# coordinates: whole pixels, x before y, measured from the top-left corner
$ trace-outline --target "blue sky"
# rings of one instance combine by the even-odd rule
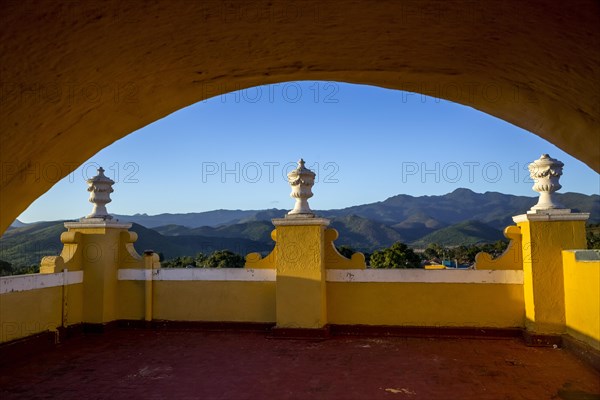
[[[117,214],[197,212],[218,209],[238,209],[293,208],[285,175],[301,156],[318,175],[310,204],[313,209],[340,208],[383,200],[396,194],[425,195],[441,195],[463,186],[477,192],[493,191],[534,197],[526,165],[545,152],[565,163],[561,192],[600,193],[600,176],[590,168],[543,139],[501,120],[468,107],[427,96],[369,86],[330,82],[289,82],[277,85],[263,86],[212,98],[180,110],[133,133],[102,150],[33,203],[19,218],[23,222],[80,218],[91,211],[85,180],[95,174],[95,168],[101,164],[116,183],[108,211]]]

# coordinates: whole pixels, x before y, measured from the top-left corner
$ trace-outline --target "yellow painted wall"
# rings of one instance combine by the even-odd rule
[[[57,181],[44,175],[58,168],[58,177],[64,177],[98,151],[126,135],[191,104],[236,90],[267,84],[301,80],[321,80],[365,84],[432,95],[486,112],[542,137],[600,172],[598,93],[595,72],[600,64],[597,1],[521,1],[513,7],[510,2],[461,0],[381,1],[271,1],[184,1],[185,7],[174,7],[172,0],[145,2],[57,2],[3,1],[1,30],[3,91],[0,122],[2,173],[0,177],[0,233],[31,203]],[[489,43],[491,37],[500,37],[507,45]],[[255,138],[267,145],[268,139],[258,133]],[[97,9],[102,12],[102,18],[95,19]],[[386,164],[397,168],[395,159]],[[361,138],[371,140],[366,132]]]
[[[212,281],[154,281],[154,297],[153,301],[154,319],[180,321],[233,321],[256,322],[275,322],[275,282]]]
[[[326,290],[325,273],[324,240],[326,222],[313,224],[314,220],[309,218],[294,220],[295,225],[283,225],[277,226],[277,220],[273,220],[277,227],[276,266],[277,273],[276,288],[276,315],[277,327],[286,328],[321,328],[327,324]]]
[[[509,244],[506,250],[498,257],[494,259],[492,257],[489,253],[481,252],[476,255],[475,262],[475,269],[484,270],[523,270],[522,243],[522,236],[520,227],[512,225],[504,228],[504,236],[509,240]]]
[[[409,326],[512,327],[524,327],[524,305],[522,285],[507,284],[386,283],[378,282],[327,282],[327,311],[330,324],[396,325]],[[275,299],[275,282],[211,281],[154,281],[153,318],[159,320],[188,321],[215,321],[276,322]],[[0,298],[0,306],[2,326],[2,342],[54,329],[61,324],[62,287],[50,288],[3,294]],[[144,319],[143,289],[144,281],[120,281],[118,292],[118,319]],[[68,286],[68,306],[67,321],[68,325],[82,322],[82,304],[83,284]],[[590,321],[589,314],[599,311],[597,305],[595,309],[586,308],[585,316],[570,315],[571,328],[581,332],[581,322]],[[567,287],[580,287],[582,281],[590,282],[590,276],[577,275],[578,280],[566,281]],[[592,298],[584,298],[585,303],[593,302]],[[596,279],[599,270],[596,265]]]
[[[397,325],[408,326],[450,326],[473,327],[524,327],[524,305],[522,284],[459,284],[437,283],[391,283],[357,282],[328,282],[327,287],[328,321],[333,324]]]
[[[363,253],[357,252],[352,255],[350,259],[343,256],[339,253],[334,243],[334,241],[338,239],[339,235],[338,230],[331,228],[327,228],[325,231],[324,242],[325,269],[366,269],[365,257]]]
[[[566,322],[567,333],[576,338],[588,344],[598,350],[600,350],[600,261],[576,261],[576,251],[562,251],[563,258],[564,280],[565,300]]]
[[[139,319],[138,309],[141,302],[143,308],[144,291],[129,289],[143,285],[143,281],[136,286],[129,283],[117,281],[118,268],[134,268],[144,266],[143,258],[135,252],[133,245],[137,238],[137,234],[133,232],[128,232],[126,227],[120,226],[95,226],[91,224],[84,226],[79,226],[75,223],[76,227],[68,226],[69,232],[63,233],[65,246],[62,254],[66,253],[68,244],[73,242],[69,251],[78,256],[81,264],[78,269],[84,269],[83,290],[86,294],[81,303],[82,321],[88,323],[106,323],[119,319]],[[76,266],[76,262],[69,262],[69,267]],[[71,235],[73,240],[67,240]],[[141,318],[144,314],[142,307]]]
[[[122,229],[97,228],[97,233],[94,233],[94,229],[87,228],[80,230],[86,233],[83,237],[83,247],[88,249],[84,264],[84,280],[85,300],[83,310],[85,323],[105,323],[116,319],[116,279],[119,257],[119,240]]]
[[[527,221],[518,223],[522,234],[524,289],[527,330],[542,334],[560,334],[564,332],[565,323],[564,282],[561,251],[571,249],[586,248],[585,229],[585,220],[578,221]]]
[[[136,320],[140,320],[144,318],[145,306],[145,281],[118,281],[117,293],[118,299],[117,303],[118,305],[116,313],[117,314],[116,319]],[[168,299],[161,299],[161,301],[171,301]]]
[[[66,293],[66,305],[65,322],[65,326],[69,326],[71,325],[83,323],[84,285],[82,284],[76,284],[74,285],[68,285]]]
[[[54,331],[62,325],[63,301],[63,290],[62,286],[48,288],[6,293],[0,295],[0,322],[1,326],[0,337],[0,343],[2,343],[47,331]],[[67,286],[66,319],[67,325],[71,325],[81,323],[82,311],[82,284]]]

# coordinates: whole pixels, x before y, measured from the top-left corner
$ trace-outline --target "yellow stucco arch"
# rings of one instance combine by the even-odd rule
[[[257,85],[294,80],[330,80],[360,83],[427,94],[468,105],[512,123],[545,138],[600,172],[600,90],[599,86],[600,60],[600,3],[593,0],[570,2],[523,1],[519,2],[437,1],[367,1],[348,0],[288,2],[284,1],[177,1],[75,2],[47,1],[2,1],[0,16],[0,154],[1,158],[0,233],[35,199],[93,154],[118,139],[185,106],[215,95]]]

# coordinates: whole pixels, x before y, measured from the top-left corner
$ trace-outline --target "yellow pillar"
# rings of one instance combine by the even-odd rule
[[[136,269],[145,267],[150,270],[149,279],[145,286],[145,310],[140,310],[139,318],[152,319],[152,301],[152,270],[155,266],[160,267],[158,256],[148,253],[145,260],[135,251],[133,244],[137,239],[137,233],[127,231],[133,225],[115,220],[107,213],[106,204],[111,202],[110,195],[113,191],[112,186],[115,182],[104,175],[104,169],[100,167],[97,175],[87,180],[90,201],[93,205],[92,213],[76,222],[68,222],[63,225],[69,230],[61,235],[61,240],[65,245],[60,256],[46,257],[42,260],[41,273],[55,273],[65,270],[83,270],[83,291],[82,324],[101,325],[117,320],[120,314],[118,271],[122,269],[132,268]],[[142,292],[133,296],[144,296]],[[132,296],[130,291],[125,296]],[[123,300],[122,304],[130,304]]]
[[[276,329],[321,329],[327,325],[326,301],[326,278],[324,245],[325,241],[325,229],[331,221],[321,218],[298,217],[288,218],[272,219],[276,229],[277,245],[275,249],[276,253]]]
[[[81,258],[82,268],[84,272],[83,283],[83,323],[92,324],[103,324],[116,320],[118,314],[117,310],[118,302],[117,296],[118,272],[119,268],[137,267],[141,260],[140,256],[129,251],[130,246],[137,238],[136,234],[128,231],[132,224],[109,220],[88,222],[84,219],[80,222],[66,222],[65,226],[69,232],[80,233]]]
[[[558,335],[565,332],[565,307],[564,284],[561,250],[582,249],[586,248],[585,222],[590,216],[586,213],[572,213],[568,210],[539,210],[513,217],[514,222],[520,227],[522,235],[522,246],[524,281],[525,317],[526,330],[534,344],[544,344],[544,336]]]
[[[145,299],[145,314],[144,318],[146,322],[152,321],[153,317],[153,300],[154,284],[153,275],[158,268],[159,270],[160,266],[159,255],[150,250],[144,252],[143,261],[144,259],[144,267],[146,272],[145,279],[145,285],[144,289]]]

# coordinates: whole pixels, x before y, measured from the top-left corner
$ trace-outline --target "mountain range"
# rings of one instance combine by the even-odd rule
[[[499,230],[512,223],[512,216],[526,212],[537,202],[537,197],[517,196],[494,192],[476,193],[468,189],[460,188],[446,195],[434,196],[413,196],[401,194],[379,202],[339,209],[314,211],[320,216],[328,218],[354,215],[387,225],[400,230],[415,230],[414,234],[418,236],[424,230],[434,230],[457,223],[472,220],[483,222]],[[115,215],[116,218],[137,223],[149,228],[153,228],[169,225],[180,225],[188,228],[215,227],[257,221],[269,221],[273,218],[283,217],[288,210],[276,209],[266,210],[219,210],[196,213],[148,215],[144,214],[126,215]],[[600,220],[600,196],[575,193],[554,194],[558,201],[574,211],[591,212],[591,222]]]
[[[358,250],[370,252],[400,241],[422,249],[432,242],[448,246],[489,242],[503,239],[502,230],[513,223],[512,216],[524,213],[538,201],[536,197],[516,196],[494,192],[476,193],[468,189],[457,189],[453,192],[439,196],[421,196],[397,195],[380,202],[339,209],[315,211],[317,215],[331,219],[331,226],[341,233],[336,245],[348,245]],[[138,233],[138,241],[135,246],[140,251],[151,249],[162,253],[165,258],[213,251],[226,248],[243,255],[253,251],[266,252],[274,246],[269,234],[274,229],[270,219],[283,217],[288,210],[268,209],[264,210],[219,210],[196,213],[148,215],[144,214],[126,215],[113,215],[117,219],[134,223],[131,230]],[[59,254],[61,247],[60,232],[64,231],[63,221],[43,222],[24,224],[17,221],[0,239],[0,260],[8,261],[16,265],[36,263],[45,255]],[[574,193],[556,194],[558,202],[575,211],[591,213],[589,223],[600,223],[600,196]]]

